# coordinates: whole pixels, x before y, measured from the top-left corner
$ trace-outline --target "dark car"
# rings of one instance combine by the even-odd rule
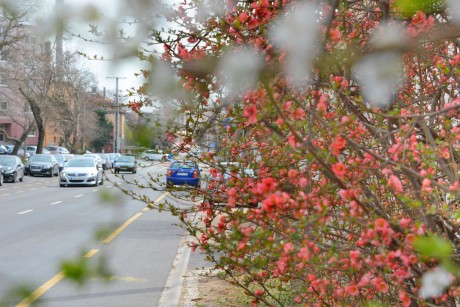
[[[167,170],[166,179],[166,184],[168,188],[174,185],[187,185],[192,186],[199,187],[201,178],[200,174],[200,170],[195,162],[189,161],[173,161]]]
[[[45,175],[51,177],[59,175],[59,166],[58,162],[54,156],[47,154],[33,154],[29,159],[25,167],[25,175],[30,174],[31,176],[40,175]]]
[[[13,156],[9,155],[7,156],[0,156],[0,164],[3,168],[2,172],[4,181],[10,181],[14,183],[18,180],[22,182],[24,177],[24,166],[20,158],[16,156]]]
[[[119,156],[114,164],[114,172],[116,173],[125,172],[129,172],[136,173],[137,169],[137,163],[134,157],[132,156]]]

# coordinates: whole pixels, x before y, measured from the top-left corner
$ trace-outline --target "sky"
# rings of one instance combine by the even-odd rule
[[[104,87],[109,91],[115,92],[116,82],[113,77],[120,77],[118,87],[123,91],[128,88],[137,87],[141,84],[142,78],[133,76],[143,67],[138,59],[132,58],[133,59],[123,61],[116,63],[114,61],[84,60],[85,66],[96,75],[98,81],[99,89],[101,91]],[[88,34],[89,26],[89,22],[75,16],[86,14],[84,8],[90,5],[96,7],[106,16],[115,20],[119,12],[119,5],[122,1],[116,0],[63,0],[66,6],[71,6],[71,9],[67,8],[65,13],[69,13],[69,18],[73,21],[70,25],[72,31]],[[97,55],[98,57],[102,56],[106,59],[113,58],[113,50],[109,48],[105,48],[99,44],[91,43],[87,43],[77,38],[72,38],[67,35],[64,41],[64,50],[76,50],[84,52],[90,56]],[[55,14],[55,0],[43,0],[44,14],[44,21],[52,21]],[[134,34],[133,29],[127,29],[129,34]]]

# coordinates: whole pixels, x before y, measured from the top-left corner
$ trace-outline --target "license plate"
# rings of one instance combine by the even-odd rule
[[[179,172],[178,171],[177,176],[188,176],[188,173]]]

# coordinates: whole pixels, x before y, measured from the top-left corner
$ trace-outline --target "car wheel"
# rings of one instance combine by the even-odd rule
[[[65,187],[65,185],[63,184],[59,184],[60,187]]]
[[[20,182],[23,182],[24,177],[24,173],[19,179]]]
[[[101,185],[102,186],[104,182],[104,179],[102,175],[100,182],[99,181],[99,185]]]
[[[3,177],[0,173],[0,186],[4,185],[3,184]]]
[[[53,177],[54,176],[53,171],[52,169],[50,173],[48,176],[49,177]]]

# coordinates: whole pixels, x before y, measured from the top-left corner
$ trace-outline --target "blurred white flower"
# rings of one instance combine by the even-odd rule
[[[247,48],[238,48],[240,49],[227,51],[221,60],[218,66],[218,75],[220,76],[220,80],[224,87],[232,94],[238,94],[245,90],[255,86],[258,80],[259,71],[263,63],[263,59],[255,50]]]
[[[460,24],[460,1],[458,0],[446,0],[446,4],[448,9],[449,14],[456,23]]]
[[[320,28],[320,19],[319,8],[316,4],[310,3],[305,3],[288,7],[284,16],[275,21],[272,25],[269,35],[270,38],[276,46],[282,49],[286,52],[286,64],[284,68],[287,75],[292,78],[292,81],[295,86],[303,86],[307,84],[310,73],[313,60],[317,50],[318,36]]]
[[[371,39],[371,44],[378,48],[382,48],[395,47],[399,46],[404,45],[407,39],[406,31],[404,31],[403,27],[399,24],[391,23],[393,24],[386,23],[377,28],[372,34]]]
[[[433,270],[424,274],[422,278],[422,285],[419,291],[419,295],[424,299],[432,297],[441,295],[445,289],[447,287],[453,282],[455,278],[452,274],[441,267],[438,267]]]
[[[391,103],[393,95],[398,91],[400,86],[403,81],[403,73],[402,58],[400,53],[392,51],[388,51],[364,56],[353,68],[353,75],[355,79],[359,84],[366,103],[381,108],[387,108]]]
[[[169,103],[171,100],[184,98],[185,94],[179,87],[177,82],[178,80],[174,71],[168,63],[164,62],[156,62],[152,67],[150,71],[149,86],[150,84],[150,95],[157,97],[164,103]]]
[[[201,2],[197,4],[197,8],[196,15],[197,22],[202,22],[206,20],[207,18],[211,17],[215,17],[224,15],[226,11],[226,7],[227,3],[225,1],[221,0],[207,0]]]

